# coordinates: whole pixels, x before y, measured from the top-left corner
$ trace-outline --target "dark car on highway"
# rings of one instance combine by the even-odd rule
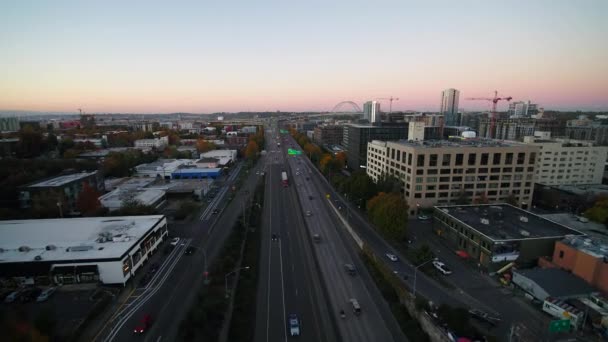
[[[149,314],[145,314],[147,315],[144,315],[141,321],[135,326],[134,331],[135,334],[142,334],[146,332],[150,327],[152,323],[152,318]]]
[[[191,246],[189,246],[185,251],[185,255],[190,255],[194,253],[195,249],[195,247]]]

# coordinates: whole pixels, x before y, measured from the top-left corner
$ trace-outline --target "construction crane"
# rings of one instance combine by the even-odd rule
[[[490,138],[495,138],[495,128],[497,116],[497,104],[499,101],[506,100],[508,103],[513,98],[510,96],[502,97],[498,97],[498,93],[496,90],[493,98],[481,97],[466,98],[466,100],[481,100],[488,101],[492,102],[492,109],[490,117]]]
[[[395,98],[391,96],[392,97],[386,98],[376,98],[376,100],[388,100],[390,104],[389,105],[389,113],[392,113],[392,102],[394,101],[398,101],[399,99],[400,98]]]

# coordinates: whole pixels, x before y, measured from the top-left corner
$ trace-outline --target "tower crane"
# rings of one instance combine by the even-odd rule
[[[389,102],[389,113],[392,113],[392,102],[394,101],[398,101],[399,99],[392,96],[388,97],[390,98],[376,98],[376,100],[388,100]]]
[[[499,101],[506,100],[508,103],[513,98],[510,96],[498,97],[498,92],[495,90],[493,98],[483,97],[476,97],[466,98],[466,100],[481,100],[488,101],[492,102],[492,109],[490,119],[490,137],[495,139],[495,128],[497,116],[497,104]]]

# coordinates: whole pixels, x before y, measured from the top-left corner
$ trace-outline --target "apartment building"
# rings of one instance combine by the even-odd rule
[[[479,139],[462,140],[412,141],[384,142],[373,142],[368,145],[367,164],[367,175],[376,180],[383,173],[397,177],[404,182],[403,194],[410,208],[410,214],[415,215],[419,209],[432,206],[466,201],[470,203],[486,198],[490,202],[504,202],[513,196],[518,205],[524,209],[528,208],[532,198],[534,186],[535,164],[540,147],[512,142],[503,142]]]
[[[604,166],[608,153],[608,147],[604,146],[595,146],[592,142],[586,141],[579,141],[564,139],[537,139],[533,137],[524,137],[524,143],[541,148],[537,156],[535,182],[540,184],[547,185],[586,184],[601,184],[604,171]]]
[[[160,149],[165,147],[169,145],[168,137],[166,135],[165,137],[150,139],[142,139],[136,140],[134,144],[136,148],[155,148]]]

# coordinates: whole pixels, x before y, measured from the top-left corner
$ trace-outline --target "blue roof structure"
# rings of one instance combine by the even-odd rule
[[[184,169],[179,169],[173,172],[170,176],[174,179],[191,179],[212,178],[218,178],[221,174],[221,168],[182,168]]]

